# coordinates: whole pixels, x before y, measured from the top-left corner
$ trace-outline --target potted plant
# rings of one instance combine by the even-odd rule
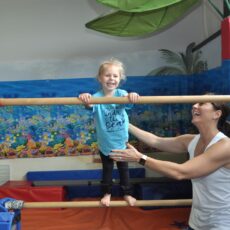
[[[174,52],[170,50],[166,49],[160,49],[161,55],[162,53],[162,58],[165,60],[168,65],[163,66],[155,69],[151,71],[147,74],[148,76],[157,75],[187,75],[191,74],[200,73],[208,69],[207,66],[207,62],[203,60],[201,60],[202,51],[197,51],[193,52],[194,46],[195,48],[195,44],[196,43],[192,42],[187,47],[185,52]]]

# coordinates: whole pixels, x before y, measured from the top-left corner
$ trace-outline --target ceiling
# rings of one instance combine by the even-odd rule
[[[25,60],[64,59],[91,58],[119,53],[124,53],[154,50],[164,47],[178,47],[186,45],[192,41],[200,42],[206,37],[203,31],[202,16],[202,7],[196,9],[175,25],[178,29],[169,28],[167,32],[171,31],[170,37],[166,36],[166,31],[154,35],[138,38],[126,38],[114,37],[90,30],[85,27],[86,23],[93,19],[111,11],[111,9],[100,4],[95,0],[0,0],[0,62],[19,61]],[[191,24],[193,29],[189,28],[188,23]]]

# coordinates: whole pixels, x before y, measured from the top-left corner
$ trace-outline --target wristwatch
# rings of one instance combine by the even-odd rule
[[[147,158],[147,156],[146,155],[142,155],[142,156],[139,161],[138,163],[144,166],[146,162]]]

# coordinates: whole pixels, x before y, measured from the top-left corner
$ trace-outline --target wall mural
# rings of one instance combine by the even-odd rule
[[[87,155],[97,155],[97,148],[96,137],[92,115],[83,105],[56,105],[52,106],[4,106],[0,107],[0,159],[19,158],[52,157]],[[230,89],[229,84],[226,84],[226,78],[220,76],[222,72],[221,68],[200,75],[184,76],[164,76],[128,77],[128,80],[120,87],[129,91],[137,91],[141,96],[164,95],[198,95],[210,91],[220,94],[228,94]],[[145,105],[135,105],[132,110],[128,111],[131,123],[152,132],[162,135],[170,136],[195,131],[190,122],[191,104],[182,104],[160,105],[147,104]],[[1,89],[0,94],[0,98],[22,98],[55,97],[73,97],[78,95],[83,92],[95,93],[99,86],[94,78],[82,78],[80,79],[45,80],[8,82],[0,82]],[[143,151],[153,151],[137,141],[134,137],[130,137],[130,142]]]

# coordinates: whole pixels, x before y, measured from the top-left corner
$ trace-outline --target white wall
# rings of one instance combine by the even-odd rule
[[[221,53],[221,37],[219,36],[216,38],[211,42],[205,46],[201,49],[202,51],[203,57],[206,61],[207,60],[209,70],[210,69],[212,69],[216,67],[220,67],[222,62]]]
[[[92,163],[92,157],[85,157],[78,156],[76,157],[61,157],[39,158],[29,158],[15,159],[11,159],[1,160],[0,162],[0,166],[5,165],[9,166],[10,170],[10,174],[9,176],[10,180],[24,180],[27,172],[30,171],[43,171],[64,170],[73,170],[92,169],[96,169],[101,167],[102,166],[98,163]]]
[[[163,64],[160,55],[157,50],[163,48],[175,51],[184,51],[187,45],[192,42],[198,44],[220,28],[220,19],[216,13],[208,4],[206,0],[182,19],[169,28],[157,33],[143,37],[127,38],[111,36],[96,32],[85,28],[85,23],[103,14],[107,13],[111,9],[91,0],[64,0],[38,0],[0,0],[0,13],[1,17],[0,24],[1,31],[0,42],[0,81],[7,81],[39,79],[54,79],[67,78],[90,77],[95,76],[99,63],[103,60],[112,56],[120,59],[125,63],[127,76],[144,76],[151,70]],[[210,48],[206,56],[210,61],[210,68],[216,67],[217,63],[213,63],[213,59],[217,60],[219,57],[214,56]],[[221,1],[217,1],[216,4],[221,6]],[[220,53],[219,49],[216,54]]]

